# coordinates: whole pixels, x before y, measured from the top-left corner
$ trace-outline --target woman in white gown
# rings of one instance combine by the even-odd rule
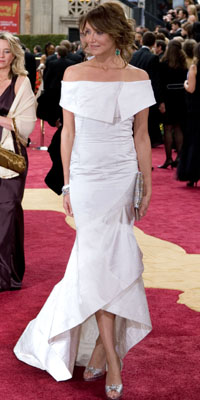
[[[14,350],[19,359],[33,366],[46,370],[58,381],[71,378],[75,364],[87,366],[83,376],[86,381],[94,380],[103,376],[107,368],[106,381],[106,396],[110,399],[117,399],[122,396],[122,384],[120,372],[120,360],[125,356],[129,349],[145,337],[151,330],[151,323],[142,278],[143,267],[141,253],[136,243],[133,231],[134,214],[132,204],[135,181],[138,165],[144,176],[145,191],[140,210],[140,217],[145,216],[151,196],[151,148],[147,129],[148,107],[155,103],[151,85],[146,72],[128,65],[125,58],[133,39],[133,33],[121,7],[114,3],[105,3],[87,14],[85,18],[84,33],[89,52],[95,56],[91,60],[71,67],[66,70],[62,84],[61,106],[63,107],[64,123],[61,140],[61,151],[65,183],[63,188],[64,205],[67,215],[74,215],[77,232],[76,240],[69,260],[64,278],[55,287],[37,317],[31,321],[17,343]],[[134,142],[132,136],[133,119],[134,121]]]

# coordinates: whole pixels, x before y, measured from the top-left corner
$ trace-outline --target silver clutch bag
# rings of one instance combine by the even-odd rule
[[[143,175],[141,172],[137,172],[135,183],[133,198],[133,203],[135,215],[135,220],[140,220],[139,209],[141,205],[142,200],[144,191],[144,184]]]

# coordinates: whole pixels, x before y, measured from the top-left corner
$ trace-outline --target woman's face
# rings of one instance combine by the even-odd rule
[[[13,54],[11,52],[10,46],[7,40],[1,39],[0,40],[0,70],[3,69],[8,68],[11,64],[14,58]]]
[[[181,36],[183,37],[187,36],[187,32],[183,27],[181,30]]]
[[[110,35],[106,33],[96,30],[93,28],[87,23],[86,23],[84,31],[85,39],[86,44],[87,42],[87,48],[88,52],[95,56],[103,55],[106,54],[110,55],[114,53],[115,53],[116,46],[114,41]]]
[[[49,47],[47,49],[48,56],[54,54],[55,52],[55,46],[53,45],[49,45]]]

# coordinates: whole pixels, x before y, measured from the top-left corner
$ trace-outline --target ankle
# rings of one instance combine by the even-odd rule
[[[120,358],[117,353],[112,353],[114,354],[107,355],[107,362],[108,366],[111,365],[115,364],[120,365]]]

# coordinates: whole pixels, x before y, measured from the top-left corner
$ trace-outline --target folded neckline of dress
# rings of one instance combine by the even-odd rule
[[[141,83],[150,82],[150,79],[146,79],[146,80],[129,81],[125,81],[121,80],[117,81],[99,81],[83,80],[69,81],[65,81],[63,80],[60,82],[69,84],[72,83],[83,83],[81,82],[90,83],[119,83]]]
[[[116,110],[118,107],[120,122],[132,117],[141,110],[155,104],[155,101],[150,79],[143,81],[138,81],[137,85],[124,84],[122,81],[107,85],[107,82],[95,82],[95,84],[90,85],[87,81],[80,82],[82,81],[70,82],[62,81],[60,106],[67,110],[85,118],[96,120],[109,123],[115,123]],[[105,97],[105,92],[106,94],[106,100]]]

